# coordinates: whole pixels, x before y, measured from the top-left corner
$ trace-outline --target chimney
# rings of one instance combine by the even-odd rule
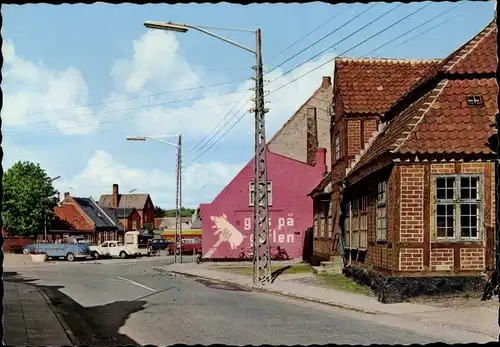
[[[112,207],[114,208],[118,208],[119,200],[119,188],[118,184],[113,184],[112,195]]]
[[[318,146],[317,121],[316,108],[314,107],[307,107],[307,133],[306,133],[307,163],[310,165],[315,165],[316,155],[316,150]]]
[[[326,158],[326,154],[327,150],[324,148],[317,148],[315,154],[315,166],[319,167],[322,171],[324,173],[328,172],[327,171]]]
[[[70,192],[65,192],[64,195],[64,199],[68,198],[70,196]]]
[[[331,82],[331,77],[329,76],[324,76],[322,82],[322,86],[320,87],[324,88],[328,88],[332,85]]]

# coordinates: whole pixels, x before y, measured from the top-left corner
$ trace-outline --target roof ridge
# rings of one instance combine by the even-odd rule
[[[97,207],[97,209],[101,211],[110,222],[115,226],[117,226],[115,222],[112,219],[98,204],[92,197],[89,197],[89,199],[93,205]]]
[[[438,58],[419,59],[411,58],[396,58],[374,57],[361,57],[357,58],[353,57],[339,57],[334,60],[337,62],[363,62],[386,63],[430,63],[442,61],[442,59]]]
[[[430,91],[430,93],[437,92],[436,95],[431,95],[429,101],[423,104],[428,104],[426,108],[422,109],[422,108],[417,111],[422,111],[418,118],[416,122],[410,121],[407,125],[407,127],[411,127],[411,130],[407,132],[406,136],[404,138],[400,137],[395,141],[393,142],[392,147],[400,141],[401,141],[399,145],[396,145],[396,149],[392,150],[391,149],[391,153],[396,153],[404,145],[418,125],[424,118],[427,113],[432,107],[438,99],[441,94],[445,88],[449,80],[445,79],[438,83],[436,87]],[[401,132],[401,135],[405,135],[406,132]],[[417,119],[417,116],[412,117]]]
[[[449,61],[443,60],[443,64],[440,69],[447,73],[451,71],[453,68],[455,66],[468,55],[486,38],[495,30],[496,26],[493,22],[491,22],[472,38],[465,43],[456,50],[445,59]],[[462,51],[467,50],[464,52]]]

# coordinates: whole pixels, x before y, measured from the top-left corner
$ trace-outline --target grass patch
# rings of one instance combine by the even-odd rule
[[[218,267],[215,269],[242,275],[247,275],[251,276],[253,274],[253,270],[252,266],[229,266],[227,267]],[[295,264],[288,268],[283,272],[283,275],[292,274],[305,274],[312,273],[312,267],[308,264]],[[285,267],[286,266],[272,265],[271,270],[272,272],[276,271]]]
[[[373,296],[373,292],[368,288],[357,284],[355,281],[340,274],[332,275],[334,274],[319,274],[317,277],[318,281],[327,286],[341,291],[350,292],[369,296]]]

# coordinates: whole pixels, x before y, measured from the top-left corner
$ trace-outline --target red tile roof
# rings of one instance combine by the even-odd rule
[[[335,61],[335,71],[344,110],[347,113],[380,114],[384,112],[401,96],[408,92],[412,86],[418,82],[434,68],[439,64],[440,60],[406,60],[384,59],[361,59],[337,58]]]
[[[51,228],[54,230],[71,230],[90,231],[94,229],[94,225],[91,224],[85,216],[74,204],[70,203],[64,203],[57,207],[56,207],[54,211],[56,218],[51,224]]]
[[[497,28],[495,22],[491,22],[489,25],[473,38],[457,50],[444,61],[441,71],[445,72],[448,74],[476,74],[495,73],[497,66],[497,55],[496,38]]]
[[[442,73],[442,80],[429,92],[398,115],[370,139],[367,149],[354,161],[349,170],[349,174],[374,161],[385,153],[438,154],[442,153],[473,154],[488,154],[492,152],[486,145],[488,137],[494,134],[495,130],[492,126],[498,108],[497,101],[498,87],[495,76],[497,64],[496,55],[496,25],[491,23],[472,39],[443,60],[439,67],[428,74],[439,77]],[[484,106],[468,106],[466,98],[470,95],[481,95],[484,101]],[[480,79],[478,74],[490,74]],[[432,76],[426,76],[424,80],[429,80]],[[490,58],[495,54],[495,59]]]

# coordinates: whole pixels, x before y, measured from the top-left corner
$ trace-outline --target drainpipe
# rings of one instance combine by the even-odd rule
[[[352,244],[352,204],[350,201],[348,205],[349,207],[349,232],[350,230],[349,237],[349,266],[351,265],[352,261],[352,254],[351,250]]]

